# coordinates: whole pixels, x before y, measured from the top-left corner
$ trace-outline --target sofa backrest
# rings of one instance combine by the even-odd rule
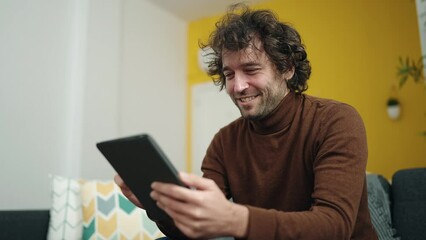
[[[0,239],[32,239],[36,240],[41,239],[46,240],[49,221],[49,210],[18,210],[0,211]]]
[[[401,239],[408,240],[422,240],[426,239],[426,168],[417,168],[413,169],[409,169],[401,170],[395,173],[392,178],[392,205],[393,225],[397,232],[401,237]]]

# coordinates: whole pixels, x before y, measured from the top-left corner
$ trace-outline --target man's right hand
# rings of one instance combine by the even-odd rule
[[[119,186],[123,194],[134,204],[138,207],[143,209],[143,207],[142,205],[133,193],[124,182],[121,177],[117,174],[114,177],[114,179],[115,183]]]

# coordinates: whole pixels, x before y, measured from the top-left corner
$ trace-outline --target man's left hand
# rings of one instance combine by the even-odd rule
[[[180,172],[180,180],[190,188],[185,188],[178,185],[155,182],[152,185],[151,197],[157,201],[157,205],[170,215],[177,227],[187,236],[191,238],[209,238],[221,236],[225,236],[244,237],[247,231],[248,219],[248,211],[247,207],[233,203],[227,200],[222,192],[213,180],[186,173]]]

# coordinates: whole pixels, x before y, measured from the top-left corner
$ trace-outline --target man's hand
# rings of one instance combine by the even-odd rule
[[[115,182],[120,188],[123,194],[124,195],[134,204],[138,207],[141,208],[143,208],[142,204],[139,201],[133,193],[127,186],[119,175],[118,174],[114,176],[114,180]]]
[[[191,238],[209,238],[221,236],[226,236],[243,237],[246,235],[248,222],[248,209],[244,206],[233,203],[227,200],[213,180],[212,180],[181,172],[180,175],[181,181],[191,189],[186,188],[175,185],[156,182],[152,184],[153,191],[151,193],[151,197],[157,201],[157,205],[170,215],[174,221],[175,225],[186,235]]]

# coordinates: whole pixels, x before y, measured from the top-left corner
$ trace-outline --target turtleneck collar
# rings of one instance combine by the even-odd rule
[[[272,112],[267,116],[259,120],[249,120],[249,125],[256,133],[264,135],[268,134],[272,134],[280,131],[289,126],[292,121],[293,117],[301,98],[301,94],[296,94],[292,92],[289,92]]]

